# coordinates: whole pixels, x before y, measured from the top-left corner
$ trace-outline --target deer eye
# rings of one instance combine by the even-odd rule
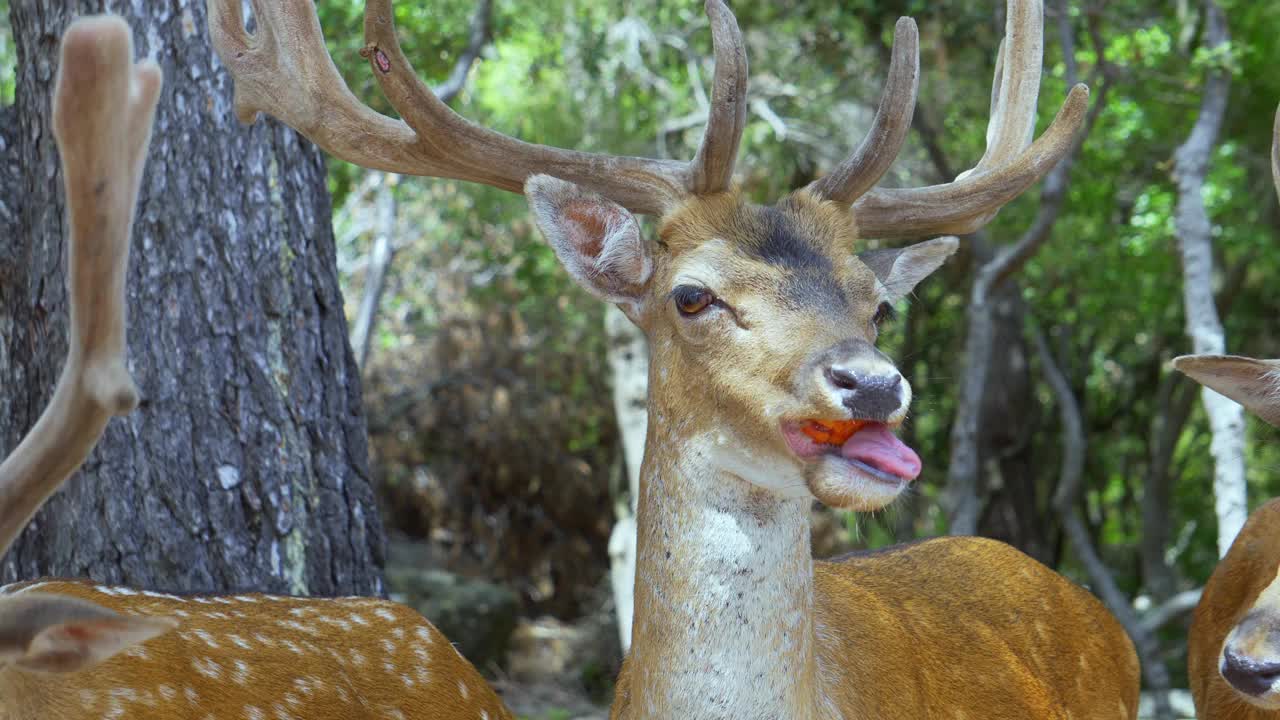
[[[878,307],[873,317],[872,321],[874,326],[879,327],[884,321],[896,319],[896,310],[889,302],[882,302]]]
[[[672,292],[672,297],[679,312],[686,317],[691,317],[700,313],[716,302],[716,297],[708,290],[704,288],[690,285],[683,285],[675,288]]]

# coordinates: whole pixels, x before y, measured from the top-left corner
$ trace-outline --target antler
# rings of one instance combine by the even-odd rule
[[[0,467],[0,554],[4,553],[38,508],[86,458],[112,416],[129,412],[137,403],[137,391],[125,364],[125,287],[131,226],[161,83],[160,69],[152,62],[133,63],[132,38],[125,22],[113,16],[77,19],[64,34],[53,105],[54,136],[61,152],[70,230],[69,269],[70,321],[69,353],[51,401],[31,431]]]
[[[1043,6],[1038,0],[1009,0],[1005,41],[998,56],[985,153],[977,165],[949,184],[912,189],[869,189],[880,179],[898,153],[911,122],[917,84],[918,53],[914,25],[898,24],[889,79],[870,134],[856,152],[833,172],[811,186],[813,192],[829,199],[853,203],[861,236],[887,238],[971,233],[989,222],[1000,208],[1036,182],[1065,156],[1084,121],[1089,89],[1082,84],[1073,88],[1051,126],[1032,144],[1043,53]]]
[[[361,166],[402,173],[455,178],[522,193],[525,178],[542,172],[587,187],[635,212],[661,214],[686,196],[728,190],[746,118],[747,60],[737,20],[721,0],[706,0],[716,62],[711,108],[702,143],[691,163],[588,153],[522,142],[477,125],[456,114],[423,84],[402,52],[396,34],[390,0],[366,0],[364,53],[385,95],[404,120],[397,121],[370,110],[351,94],[326,50],[311,0],[252,0],[259,30],[252,36],[246,32],[239,0],[208,0],[213,45],[236,81],[236,112],[245,123],[266,111],[304,134],[332,154]],[[1043,49],[1042,3],[1038,0],[1009,0],[1007,27],[1008,52],[998,60],[986,154],[975,167],[950,184],[914,189],[872,189],[894,161],[909,130],[919,82],[918,32],[907,17],[898,22],[888,81],[870,133],[850,158],[810,188],[821,197],[854,205],[862,234],[876,238],[972,232],[1040,178],[1065,155],[1084,120],[1088,91],[1082,84],[1072,90],[1056,119],[1041,138],[1032,144]]]
[[[209,0],[210,32],[215,49],[235,80],[235,105],[241,122],[252,122],[259,112],[266,112],[298,130],[333,155],[358,165],[393,172],[473,181],[520,193],[528,176],[544,172],[588,187],[635,212],[660,214],[688,194],[727,191],[745,121],[747,66],[744,45],[734,16],[721,0],[707,0],[716,62],[713,104],[702,145],[692,162],[596,154],[527,143],[481,127],[456,114],[422,83],[403,53],[397,39],[390,0],[368,0],[365,11],[366,55],[385,96],[404,120],[393,120],[370,109],[352,95],[325,48],[321,29],[311,0],[251,0],[258,27],[253,36],[246,33],[240,0]]]

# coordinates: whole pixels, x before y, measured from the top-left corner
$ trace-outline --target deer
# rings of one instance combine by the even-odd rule
[[[409,607],[378,598],[300,598],[260,594],[184,595],[102,585],[86,579],[41,578],[0,588],[0,718],[7,720],[133,718],[139,720],[230,718],[261,720],[431,717],[447,720],[509,720],[513,717],[490,686],[440,631]],[[133,411],[140,397],[127,365],[126,283],[131,229],[162,80],[160,69],[153,61],[134,62],[130,28],[117,16],[78,17],[62,37],[52,116],[66,190],[68,238],[69,352],[51,400],[31,430],[0,466],[0,554],[5,553],[36,511],[84,462],[112,417]]]
[[[865,141],[830,173],[767,206],[751,203],[732,180],[747,106],[748,59],[737,19],[722,0],[706,0],[715,63],[710,107],[700,145],[690,161],[598,154],[530,143],[472,123],[441,102],[419,78],[397,40],[391,0],[366,0],[362,56],[400,120],[375,112],[353,95],[329,57],[314,8],[309,0],[254,1],[255,31],[247,32],[239,0],[209,0],[213,45],[234,79],[236,115],[245,123],[269,113],[344,161],[385,171],[474,182],[526,195],[534,220],[570,276],[597,298],[615,304],[648,336],[650,350],[649,419],[638,508],[638,556],[632,647],[619,675],[612,718],[1134,718],[1137,711],[1139,672],[1134,647],[1114,617],[1089,592],[1009,546],[983,538],[938,538],[826,562],[811,560],[809,510],[815,500],[834,508],[869,512],[890,504],[921,473],[921,459],[894,434],[907,415],[913,390],[875,341],[893,306],[958,249],[957,235],[975,231],[1044,175],[1069,149],[1087,111],[1088,87],[1073,87],[1051,125],[1033,142],[1043,45],[1043,7],[1037,0],[1009,0],[1005,43],[998,57],[985,156],[953,182],[921,188],[877,188],[906,139],[919,88],[918,30],[908,17],[898,21],[884,92]],[[897,239],[935,237],[906,247],[856,249],[866,238]],[[656,239],[643,240],[636,215],[657,217]]]
[[[1280,641],[1275,632],[1280,625],[1280,499],[1273,499],[1255,509],[1211,575],[1194,612],[1188,638],[1188,677],[1198,716],[1204,720],[1280,720]],[[1246,357],[1218,355],[1192,355],[1175,358],[1174,367],[1206,387],[1237,402],[1269,424],[1280,428],[1280,359],[1263,360]],[[1280,114],[1277,110],[1271,153],[1273,181],[1280,196]]]

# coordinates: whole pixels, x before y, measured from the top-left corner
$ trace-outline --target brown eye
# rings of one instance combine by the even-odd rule
[[[882,302],[878,307],[873,317],[873,323],[877,328],[881,325],[883,321],[892,320],[896,317],[896,311],[890,303],[886,302]]]
[[[716,302],[716,298],[709,290],[700,287],[684,285],[676,287],[672,293],[672,297],[679,312],[686,317],[697,315]]]

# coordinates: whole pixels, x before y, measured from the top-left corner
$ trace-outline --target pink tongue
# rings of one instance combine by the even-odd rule
[[[883,424],[872,424],[854,434],[841,448],[841,454],[844,458],[860,461],[881,471],[906,480],[914,480],[921,472],[922,463],[917,453],[904,444]]]

